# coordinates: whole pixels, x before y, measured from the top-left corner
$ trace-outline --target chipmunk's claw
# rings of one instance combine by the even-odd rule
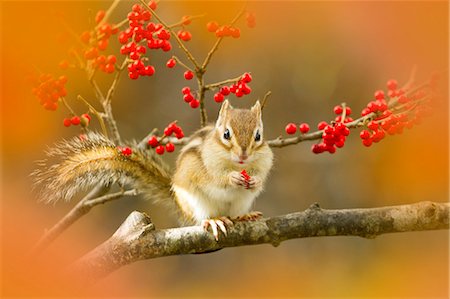
[[[248,213],[237,217],[232,220],[237,221],[255,221],[261,218],[262,218],[263,214],[262,212],[257,211],[253,211]]]
[[[230,217],[223,217],[225,216],[217,218],[211,219],[206,219],[202,220],[201,225],[206,232],[210,226],[214,237],[216,241],[218,241],[219,235],[219,228],[226,237],[227,235],[227,227],[229,227],[233,226],[233,222],[228,218]]]

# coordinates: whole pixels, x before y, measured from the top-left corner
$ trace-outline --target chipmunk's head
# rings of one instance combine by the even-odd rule
[[[227,148],[230,152],[232,161],[241,164],[245,164],[249,163],[255,159],[255,151],[264,144],[263,141],[263,127],[261,106],[258,100],[251,109],[234,109],[227,100],[222,104],[216,124],[216,137],[223,147]]]

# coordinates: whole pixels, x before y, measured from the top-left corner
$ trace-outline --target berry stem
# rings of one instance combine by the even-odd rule
[[[81,101],[89,108],[90,112],[91,112],[95,115],[99,122],[104,136],[108,138],[108,134],[103,118],[97,110],[85,99],[80,95],[79,96],[78,94],[77,99]],[[106,118],[106,115],[105,116]]]
[[[168,28],[172,28],[170,29],[176,28],[182,26],[183,26],[185,21],[183,20],[181,20],[173,24],[169,25],[168,24]],[[189,19],[192,20],[201,18],[205,17],[205,14],[200,14],[202,15],[189,16]]]
[[[177,63],[178,64],[185,68],[186,69],[193,72],[193,70],[184,63],[176,56],[172,56],[172,57]]]
[[[229,85],[227,84],[233,83],[233,84],[237,82],[241,79],[242,75],[239,76],[235,78],[225,80],[218,82],[205,85],[204,88],[207,90],[216,89],[214,88],[220,87],[224,85]]]
[[[114,0],[111,4],[109,8],[106,10],[105,15],[100,22],[96,25],[95,29],[97,30],[101,26],[108,21],[109,18],[121,0]]]
[[[76,114],[72,108],[70,107],[65,98],[66,97],[60,97],[64,105],[69,111],[72,116],[75,116]]]

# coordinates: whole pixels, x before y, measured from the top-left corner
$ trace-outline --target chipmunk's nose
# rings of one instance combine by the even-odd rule
[[[239,157],[241,161],[245,161],[248,157],[246,150],[246,147],[243,147],[240,155],[239,156]]]

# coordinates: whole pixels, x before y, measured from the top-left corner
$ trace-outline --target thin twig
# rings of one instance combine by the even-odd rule
[[[100,124],[102,131],[103,135],[108,138],[108,134],[103,118],[97,110],[85,99],[80,94],[79,96],[78,94],[77,99],[83,102],[96,117],[98,120]]]
[[[172,29],[173,28],[174,28],[178,27],[183,26],[185,21],[183,20],[181,20],[176,23],[169,25],[167,26]],[[201,18],[205,16],[205,14],[200,14],[202,15],[189,16],[189,18],[191,21],[197,19]]]
[[[178,64],[182,66],[186,69],[192,72],[194,72],[194,70],[193,70],[179,59],[177,56],[172,56],[172,57]]]
[[[100,26],[107,22],[112,14],[114,10],[117,6],[121,0],[114,0],[111,4],[110,6],[105,13],[105,15],[101,21],[97,24],[96,29],[100,28]]]
[[[267,91],[262,100],[261,107],[261,109],[262,111],[265,106],[268,98],[272,93],[271,91]]]
[[[205,88],[207,90],[215,89],[215,88],[232,83],[235,83],[239,81],[242,77],[242,75],[231,79],[229,79],[218,82],[205,85],[204,89]]]
[[[65,98],[66,97],[61,97],[61,99],[64,105],[69,111],[71,114],[72,115],[76,115],[76,114],[73,109],[69,106]]]

